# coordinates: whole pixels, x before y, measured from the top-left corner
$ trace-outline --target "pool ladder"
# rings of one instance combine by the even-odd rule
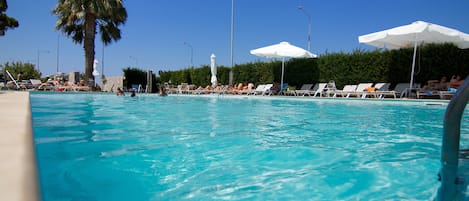
[[[453,97],[447,107],[444,122],[444,132],[442,144],[441,163],[442,163],[440,171],[438,175],[441,182],[441,184],[438,190],[436,200],[441,201],[465,200],[469,199],[469,192],[466,191],[469,183],[469,149],[460,149],[460,131],[462,115],[464,112],[465,108],[469,101],[469,75]]]

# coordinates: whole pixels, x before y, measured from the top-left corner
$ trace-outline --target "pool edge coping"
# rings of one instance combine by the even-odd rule
[[[2,111],[0,117],[0,122],[2,133],[0,136],[0,159],[2,162],[0,165],[0,174],[2,178],[0,181],[0,192],[2,199],[15,201],[16,200],[25,200],[29,201],[40,200],[39,186],[38,179],[36,157],[34,145],[32,126],[32,116],[30,104],[29,92],[25,91],[0,91],[0,110]]]

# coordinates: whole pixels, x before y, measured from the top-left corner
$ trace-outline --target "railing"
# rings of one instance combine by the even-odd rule
[[[438,191],[437,197],[436,199],[440,201],[457,200],[462,197],[461,186],[468,185],[464,178],[459,178],[458,172],[460,145],[460,128],[462,115],[469,100],[469,76],[468,76],[458,90],[449,103],[445,114],[444,125],[444,132],[442,146],[441,160],[442,166],[439,174],[439,178],[441,181],[441,185]]]

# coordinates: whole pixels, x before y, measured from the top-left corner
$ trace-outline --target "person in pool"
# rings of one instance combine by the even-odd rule
[[[117,88],[117,92],[116,95],[119,96],[125,96],[125,95],[122,89],[121,88]]]
[[[167,96],[167,94],[164,88],[165,87],[160,86],[159,89],[159,95],[162,96]]]

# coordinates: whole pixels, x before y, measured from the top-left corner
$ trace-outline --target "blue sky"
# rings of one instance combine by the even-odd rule
[[[300,4],[311,17],[311,52],[320,55],[325,53],[348,52],[358,48],[369,49],[374,48],[358,43],[358,36],[421,20],[457,29],[469,34],[469,0],[352,0],[234,0],[234,64],[267,60],[250,54],[249,50],[285,41],[307,49],[308,17],[297,8]],[[128,0],[123,2],[127,9],[128,17],[126,24],[121,27],[122,39],[104,48],[104,74],[108,76],[121,75],[123,67],[137,67],[143,70],[173,70],[187,68],[191,65],[191,48],[193,66],[209,65],[212,52],[216,55],[218,65],[230,66],[231,0]],[[84,71],[84,52],[82,46],[74,43],[62,33],[54,30],[57,17],[51,13],[57,0],[8,0],[9,7],[6,14],[19,20],[20,27],[7,31],[6,35],[0,38],[0,63],[15,61],[38,63],[43,75],[55,73],[58,65],[61,72]],[[100,63],[98,67],[101,73],[102,61],[102,44],[98,37],[96,43],[96,58]]]

